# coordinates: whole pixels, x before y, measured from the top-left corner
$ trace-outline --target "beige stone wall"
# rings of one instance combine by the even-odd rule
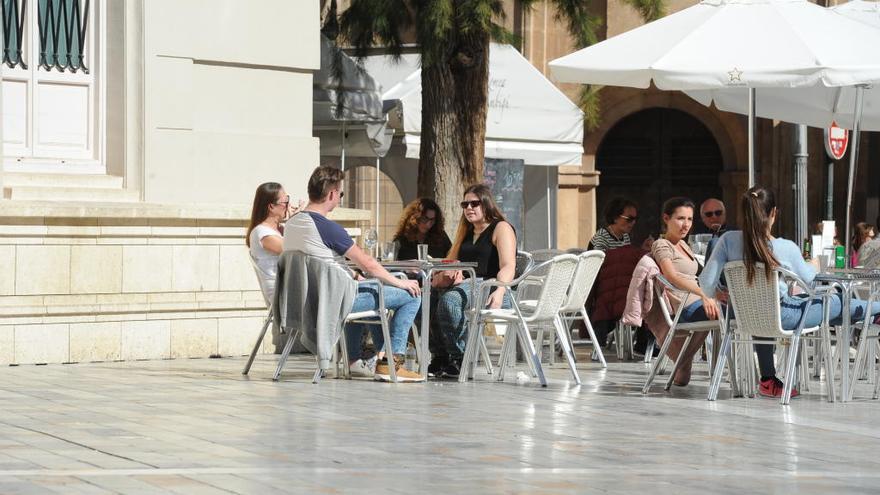
[[[0,364],[53,363],[194,357],[248,354],[267,311],[243,242],[248,214],[247,208],[217,208],[152,205],[98,205],[79,207],[19,202],[4,205],[0,213]],[[340,209],[331,216],[358,235],[357,223],[368,220],[368,212]]]
[[[173,203],[224,203],[233,198],[250,198],[257,183],[271,180],[283,183],[293,197],[304,197],[307,178],[319,161],[318,140],[312,136],[312,71],[319,69],[319,3],[306,1],[264,0],[257,5],[239,0],[150,0],[143,3],[144,115],[144,199],[150,202]]]

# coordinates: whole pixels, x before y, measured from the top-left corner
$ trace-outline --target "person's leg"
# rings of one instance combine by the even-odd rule
[[[765,344],[756,344],[753,346],[757,357],[759,370],[762,381],[776,376],[775,359],[774,355],[775,349],[775,345]],[[769,338],[755,337],[754,340],[774,340]]]
[[[395,355],[406,355],[408,337],[409,333],[421,306],[421,298],[413,295],[402,289],[386,286],[384,290],[386,308],[393,311],[394,313],[389,323],[390,327],[389,330],[392,342],[391,349]]]
[[[467,281],[445,291],[439,299],[435,316],[437,321],[437,327],[443,335],[443,340],[450,360],[459,363],[462,359],[466,343],[467,327],[467,321],[465,313],[468,303],[472,282]]]
[[[367,327],[375,327],[375,325],[369,325],[357,323],[348,323],[345,327],[344,335],[350,364],[362,357],[362,346],[363,334]],[[354,313],[364,311],[373,310],[378,307],[378,298],[375,286],[363,284],[359,284],[357,295],[353,304],[351,312]],[[381,331],[380,333],[380,341],[376,342],[374,333],[374,342],[377,352],[381,350]]]
[[[675,375],[674,382],[676,385],[683,386],[689,383],[694,356],[702,346],[708,336],[708,332],[700,332],[693,335],[687,348],[682,351],[681,362],[680,366]],[[704,321],[709,319],[702,304],[701,300],[692,303],[683,309],[680,320],[685,323]],[[670,353],[672,346],[676,346],[680,349],[683,345],[685,341],[678,339],[670,345]]]

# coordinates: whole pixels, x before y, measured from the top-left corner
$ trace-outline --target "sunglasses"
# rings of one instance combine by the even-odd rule
[[[712,211],[707,211],[702,214],[708,218],[712,218],[713,216],[718,217],[719,217],[724,214],[724,210],[716,210]]]
[[[288,206],[290,202],[290,197],[289,195],[282,201],[277,201],[273,204],[279,205],[283,205]]]
[[[481,200],[473,200],[471,201],[461,201],[460,205],[462,209],[466,209],[469,207],[473,209],[474,209],[482,205],[482,204]]]
[[[339,198],[342,199],[344,198],[344,191],[341,191],[337,189],[336,191],[339,193]]]
[[[620,215],[620,218],[622,218],[628,223],[632,223],[636,222],[638,217],[636,216],[631,217],[624,215]]]

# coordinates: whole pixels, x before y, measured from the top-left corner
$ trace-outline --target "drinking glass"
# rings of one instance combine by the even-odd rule
[[[368,251],[372,254],[374,248],[377,244],[378,240],[378,234],[376,229],[370,228],[365,232],[364,239],[364,244]]]
[[[418,244],[417,246],[417,250],[418,260],[422,261],[426,261],[428,258],[428,245],[426,244]]]

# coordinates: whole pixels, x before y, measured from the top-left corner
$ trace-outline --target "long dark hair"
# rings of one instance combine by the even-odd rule
[[[465,189],[462,198],[468,194],[474,194],[480,199],[482,206],[484,217],[490,224],[497,221],[507,221],[495,202],[490,188],[484,184],[474,184]],[[447,257],[451,259],[457,259],[460,247],[465,238],[468,234],[473,232],[473,225],[466,218],[463,211],[456,233],[455,239]]]
[[[755,273],[755,265],[759,262],[764,263],[765,276],[769,280],[774,270],[779,264],[772,251],[769,232],[771,212],[776,208],[776,199],[772,191],[759,186],[755,186],[747,190],[741,199],[741,214],[743,229],[743,252],[747,275],[747,280],[750,285],[754,281]]]
[[[857,251],[865,242],[868,233],[873,230],[873,226],[868,224],[864,222],[858,222],[854,227],[851,244],[853,251]]]
[[[444,241],[444,237],[445,222],[443,214],[438,204],[433,200],[429,198],[420,198],[411,202],[405,207],[394,236],[395,239],[402,238],[412,241],[417,241],[419,222],[420,217],[429,211],[434,211],[436,215],[434,224],[431,229],[427,232],[426,239],[429,245],[441,245]]]
[[[251,216],[245,239],[247,247],[250,247],[250,235],[255,227],[265,221],[268,216],[268,212],[269,206],[278,200],[278,193],[282,188],[281,184],[274,182],[267,182],[259,185],[256,190],[254,198]]]

